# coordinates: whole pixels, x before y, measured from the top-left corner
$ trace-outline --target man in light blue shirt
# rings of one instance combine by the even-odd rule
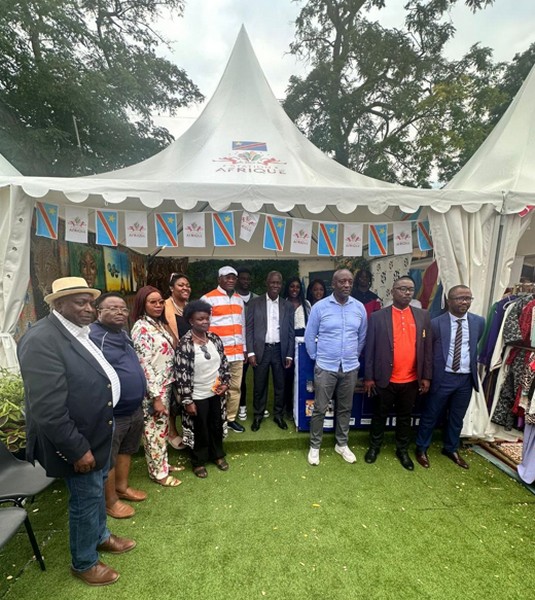
[[[341,269],[334,273],[332,281],[333,293],[312,306],[305,333],[305,343],[308,354],[315,361],[314,376],[315,400],[310,426],[310,448],[307,461],[312,465],[319,465],[319,451],[322,439],[324,418],[329,403],[333,397],[336,401],[336,440],[335,451],[350,463],[356,462],[356,457],[347,445],[354,390],[357,382],[359,366],[359,358],[366,339],[367,323],[366,311],[362,303],[351,297],[353,277],[349,270]]]

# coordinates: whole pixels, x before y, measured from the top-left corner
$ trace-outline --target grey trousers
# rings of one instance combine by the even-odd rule
[[[330,400],[335,399],[335,413],[336,421],[335,438],[338,446],[347,446],[351,412],[352,408],[354,391],[358,377],[358,368],[344,373],[340,370],[336,372],[323,370],[316,365],[314,371],[315,400],[310,425],[310,448],[320,449],[323,433],[323,425],[326,411]]]

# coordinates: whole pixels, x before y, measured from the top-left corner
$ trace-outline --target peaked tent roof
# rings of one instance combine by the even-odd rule
[[[382,214],[390,207],[397,207],[406,212],[414,212],[421,206],[431,206],[435,211],[445,212],[453,205],[462,205],[468,211],[475,212],[483,205],[491,204],[499,210],[502,206],[502,195],[473,191],[412,189],[378,181],[345,168],[326,156],[302,135],[285,113],[273,94],[259,65],[244,27],[242,27],[220,83],[211,100],[195,123],[181,137],[160,153],[138,164],[120,170],[86,178],[0,178],[0,185],[20,185],[29,196],[60,203],[85,203],[93,208],[122,203],[119,208],[127,210],[144,210],[158,207],[161,211],[186,210],[202,210],[207,201],[213,210],[224,210],[234,203],[251,212],[274,209],[285,213],[295,207],[305,219],[308,213],[318,214],[327,208],[341,214],[352,214],[357,207],[365,207],[375,214]],[[235,143],[245,141],[261,144],[254,149],[237,149]]]
[[[531,71],[505,113],[489,135],[476,152],[446,186],[446,189],[460,189],[492,192],[501,191],[505,193],[535,193],[535,112],[533,108],[535,100],[535,66]]]
[[[0,153],[0,175],[11,176],[19,176],[22,174]]]

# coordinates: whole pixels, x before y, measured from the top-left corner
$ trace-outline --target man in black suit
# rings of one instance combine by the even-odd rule
[[[479,390],[477,367],[477,345],[483,334],[485,323],[484,317],[468,313],[472,300],[471,289],[463,284],[452,287],[448,294],[448,312],[432,320],[431,324],[433,337],[433,372],[431,388],[423,409],[419,425],[416,442],[416,457],[419,464],[425,468],[430,466],[427,451],[432,439],[433,431],[444,412],[447,410],[442,453],[461,468],[468,469],[469,466],[458,453],[463,420],[469,405],[473,390]]]
[[[376,461],[383,441],[386,422],[389,413],[394,405],[396,412],[396,455],[404,468],[413,471],[414,465],[408,454],[411,426],[411,415],[418,394],[428,393],[432,371],[432,340],[429,314],[424,310],[409,306],[415,290],[414,281],[409,277],[401,277],[394,282],[392,290],[393,305],[373,313],[369,319],[365,350],[365,373],[364,390],[370,396],[375,394],[370,435],[370,446],[365,456],[365,461],[370,464]]]
[[[287,429],[287,425],[283,418],[284,404],[284,369],[290,367],[293,361],[295,349],[294,318],[294,309],[290,303],[279,296],[282,286],[282,274],[276,271],[272,271],[268,274],[266,282],[267,288],[267,293],[252,300],[248,308],[246,316],[246,334],[248,354],[248,361],[254,370],[254,418],[251,431],[258,431],[266,408],[269,372],[271,368],[273,377],[274,395],[274,422],[282,429]]]
[[[90,585],[102,586],[114,583],[120,575],[99,560],[99,552],[124,553],[135,547],[135,541],[113,535],[107,528],[104,486],[108,470],[113,428],[113,407],[120,398],[120,382],[115,371],[89,337],[89,325],[94,318],[93,300],[100,295],[100,291],[89,287],[82,277],[66,277],[53,281],[52,292],[44,300],[53,307],[52,313],[35,324],[22,338],[17,349],[25,389],[27,430],[27,457],[30,462],[39,460],[49,476],[64,478],[69,491],[69,521],[72,574]]]

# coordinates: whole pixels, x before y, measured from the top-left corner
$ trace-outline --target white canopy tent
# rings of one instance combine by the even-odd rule
[[[533,214],[522,217],[517,214],[508,214],[504,209],[500,215],[491,207],[484,207],[476,213],[468,213],[460,207],[454,207],[446,214],[430,213],[429,218],[436,247],[442,250],[436,254],[442,281],[445,290],[460,282],[470,286],[475,297],[472,310],[477,313],[485,315],[489,306],[501,297],[509,282],[509,276],[520,238],[528,229]],[[450,189],[476,190],[492,194],[501,191],[506,201],[522,199],[524,205],[535,205],[535,112],[532,107],[535,96],[535,66],[502,118],[478,150],[446,187]],[[468,437],[493,436],[497,431],[491,426],[485,399],[482,393],[474,393],[470,407],[464,422],[463,435]],[[535,242],[531,235],[531,245]]]
[[[447,213],[452,207],[461,206],[469,215],[482,211],[513,213],[524,208],[524,199],[505,199],[500,189],[493,192],[448,188],[440,190],[414,189],[378,181],[345,168],[321,152],[292,123],[274,96],[255,56],[247,35],[242,27],[222,78],[214,95],[196,122],[175,142],[152,158],[122,170],[84,178],[21,177],[8,172],[0,177],[0,189],[25,216],[18,228],[18,240],[24,228],[26,243],[17,245],[16,261],[0,255],[0,267],[6,276],[22,280],[17,297],[13,296],[0,309],[5,312],[19,309],[28,278],[30,215],[36,199],[61,205],[78,204],[92,208],[114,207],[120,211],[196,212],[210,210],[247,210],[251,212],[284,213],[292,217],[312,220],[366,222],[391,220],[398,209],[410,214],[425,206],[430,213]],[[163,249],[162,255],[254,257],[275,255],[264,252],[258,244],[241,242],[234,248]],[[437,256],[443,253],[442,245],[449,244],[448,226],[435,220],[434,232]],[[262,151],[252,151],[238,146],[244,141],[259,143]],[[149,254],[159,250],[155,244],[154,231],[149,228]],[[8,235],[8,248],[15,247],[14,232]],[[3,220],[15,210],[14,206],[0,216]],[[13,332],[11,327],[3,331],[3,340]],[[298,257],[286,251],[283,256]],[[454,258],[465,262],[466,257]]]

